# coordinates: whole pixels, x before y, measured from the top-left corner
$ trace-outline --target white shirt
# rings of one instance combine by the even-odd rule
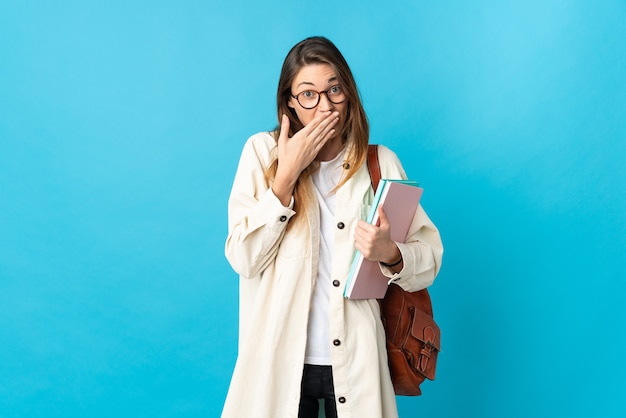
[[[318,273],[313,291],[307,331],[307,343],[305,355],[305,364],[331,365],[331,339],[329,333],[329,306],[333,249],[334,245],[335,221],[336,195],[333,191],[341,179],[343,167],[344,152],[342,150],[334,160],[321,162],[319,169],[312,175],[312,179],[319,204],[320,216],[320,259]]]

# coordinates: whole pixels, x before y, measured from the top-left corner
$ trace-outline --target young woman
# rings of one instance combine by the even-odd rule
[[[232,267],[240,276],[240,333],[238,358],[223,411],[222,418],[301,418],[318,417],[318,400],[323,399],[326,417],[355,418],[398,417],[395,396],[389,374],[384,333],[377,300],[348,300],[342,296],[356,248],[368,259],[380,262],[381,270],[394,283],[409,291],[418,291],[432,283],[440,267],[443,249],[439,233],[422,208],[418,208],[405,243],[390,240],[388,220],[381,209],[379,225],[370,225],[360,219],[363,208],[371,203],[373,196],[369,174],[365,163],[369,136],[368,123],[352,73],[340,51],[327,38],[311,37],[295,45],[285,59],[280,76],[277,95],[279,125],[274,132],[263,132],[252,136],[244,146],[229,200],[229,229],[225,252]],[[406,178],[405,171],[395,154],[384,146],[378,146],[382,178]]]

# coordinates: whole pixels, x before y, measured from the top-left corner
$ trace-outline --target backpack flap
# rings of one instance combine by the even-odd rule
[[[432,316],[410,305],[408,309],[412,317],[410,336],[405,340],[402,349],[407,355],[409,363],[413,369],[431,380],[435,380],[435,372],[437,357],[440,350],[440,331]]]

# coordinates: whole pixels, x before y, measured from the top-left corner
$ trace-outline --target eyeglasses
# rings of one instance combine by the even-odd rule
[[[339,85],[334,85],[324,91],[319,91],[308,90],[301,92],[296,95],[291,95],[291,97],[296,99],[301,106],[306,109],[314,109],[319,103],[321,94],[325,94],[329,101],[334,104],[341,104],[346,98],[343,88]]]

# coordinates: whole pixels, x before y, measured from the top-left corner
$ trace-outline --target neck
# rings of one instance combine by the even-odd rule
[[[334,159],[340,153],[343,148],[343,142],[340,137],[334,137],[329,140],[318,153],[318,159],[321,161],[330,161]]]

